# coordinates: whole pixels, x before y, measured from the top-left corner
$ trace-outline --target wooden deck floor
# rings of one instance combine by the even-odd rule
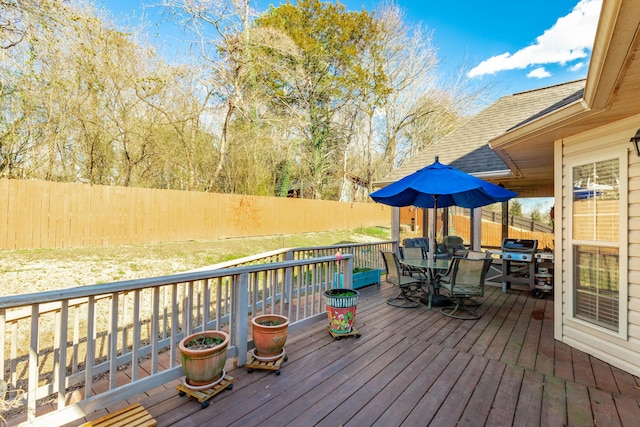
[[[173,382],[123,403],[117,409],[139,400],[161,426],[386,426],[578,426],[637,426],[640,419],[640,379],[554,340],[553,335],[553,299],[533,299],[528,292],[512,290],[504,295],[500,288],[490,287],[481,307],[482,317],[474,322],[447,318],[436,309],[429,310],[424,306],[412,310],[385,305],[385,299],[397,292],[390,284],[362,289],[355,324],[362,337],[334,340],[326,329],[326,320],[290,334],[286,347],[288,357],[278,377],[273,371],[248,371],[242,367],[228,372],[234,379],[233,389],[224,391],[211,399],[209,407],[202,409],[196,399],[178,396]],[[105,414],[107,410],[93,413],[89,418],[94,419]]]

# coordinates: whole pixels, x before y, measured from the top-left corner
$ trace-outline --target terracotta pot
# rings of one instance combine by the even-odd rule
[[[263,357],[271,357],[279,355],[283,350],[288,334],[289,319],[285,316],[274,314],[265,314],[252,318],[252,335],[256,352],[256,356]]]
[[[182,339],[179,344],[179,348],[182,356],[181,360],[183,371],[187,379],[188,385],[200,386],[212,383],[221,376],[226,362],[226,353],[230,338],[225,331],[211,330],[192,334]],[[224,340],[221,344],[205,349],[193,349],[186,346],[186,343],[204,335],[206,337],[218,337]]]
[[[346,289],[338,288],[336,289],[330,289],[324,292],[326,303],[326,309],[328,317],[330,330],[336,334],[346,334],[351,332],[352,330],[355,317],[359,292],[352,289]]]

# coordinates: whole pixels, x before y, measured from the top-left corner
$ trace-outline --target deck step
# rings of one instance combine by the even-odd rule
[[[82,424],[82,427],[154,427],[158,424],[156,421],[140,403],[136,403],[115,412],[106,415],[98,419]]]

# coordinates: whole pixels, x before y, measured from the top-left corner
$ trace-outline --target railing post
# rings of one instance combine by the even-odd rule
[[[233,281],[232,308],[230,323],[230,332],[233,334],[232,339],[237,350],[237,360],[236,367],[242,366],[246,364],[247,360],[249,309],[249,299],[248,295],[249,281],[249,273],[243,273],[236,276]]]
[[[346,288],[352,288],[352,277],[354,265],[354,261],[353,256],[347,258],[345,263],[341,264],[343,265],[343,287]]]
[[[292,283],[293,277],[293,269],[285,269],[285,273],[284,282],[285,286],[283,286],[283,293],[282,298],[283,302],[288,303],[290,302],[289,287],[285,285]],[[285,253],[285,261],[289,261],[294,260],[294,253],[291,249]]]
[[[31,331],[28,368],[28,379],[27,402],[27,417],[29,421],[33,421],[36,417],[37,395],[39,367],[38,352],[39,324],[39,304],[34,304],[31,308]],[[87,354],[87,360],[89,360],[90,354]]]

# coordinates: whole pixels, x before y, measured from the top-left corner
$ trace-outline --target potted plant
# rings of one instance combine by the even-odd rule
[[[185,383],[186,387],[194,388],[212,386],[224,377],[224,368],[226,361],[226,353],[230,338],[228,333],[218,330],[210,330],[189,335],[182,339],[179,344],[182,367],[186,378]]]
[[[251,319],[252,327],[252,335],[255,348],[254,356],[260,360],[266,360],[279,358],[282,355],[288,332],[289,320],[286,316],[275,314],[266,314],[256,316]]]
[[[336,288],[327,290],[324,292],[326,303],[326,309],[329,321],[329,327],[331,331],[336,334],[349,334],[352,330],[355,317],[359,292],[353,289]]]

